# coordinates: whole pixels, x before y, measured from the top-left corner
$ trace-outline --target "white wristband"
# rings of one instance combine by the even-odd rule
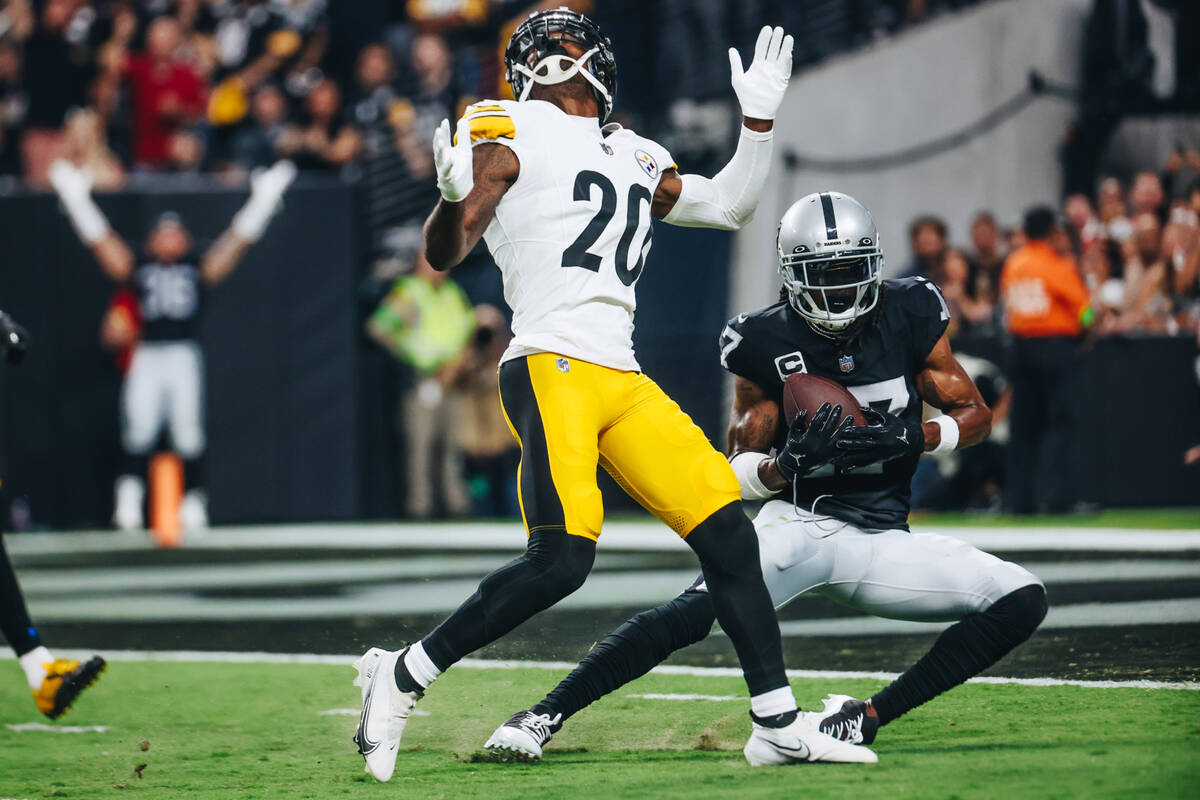
[[[767,455],[759,452],[740,452],[731,459],[730,463],[741,487],[741,495],[743,500],[763,500],[773,496],[777,493],[765,487],[758,474],[758,466]]]
[[[957,447],[960,436],[960,431],[957,421],[948,415],[941,415],[928,421],[937,424],[941,432],[939,444],[929,452],[936,454],[954,451]]]

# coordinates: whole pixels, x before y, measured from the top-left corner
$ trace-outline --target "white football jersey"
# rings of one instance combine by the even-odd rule
[[[551,102],[484,101],[467,109],[473,144],[495,141],[511,148],[521,161],[519,177],[502,198],[483,238],[502,273],[505,297],[513,312],[513,339],[503,360],[541,352],[551,352],[621,370],[639,370],[632,346],[636,284],[651,245],[651,202],[662,171],[676,167],[669,153],[661,146],[613,123],[601,128],[597,119],[568,115]]]

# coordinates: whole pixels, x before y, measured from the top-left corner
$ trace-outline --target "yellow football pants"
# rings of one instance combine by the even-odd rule
[[[598,463],[639,503],[683,537],[717,510],[740,499],[740,486],[726,458],[714,449],[701,430],[653,381],[641,373],[621,371],[547,352],[507,361],[500,368],[500,396],[507,421],[522,450],[517,483],[522,514],[528,531],[557,530],[597,540],[603,520],[603,504],[595,476]]]

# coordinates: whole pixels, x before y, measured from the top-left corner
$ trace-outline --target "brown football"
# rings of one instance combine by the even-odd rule
[[[806,373],[794,373],[786,379],[783,389],[783,408],[786,419],[789,425],[801,409],[807,409],[807,419],[811,420],[822,404],[827,402],[834,406],[841,405],[843,418],[848,415],[852,416],[852,425],[861,425],[865,423],[859,411],[859,404],[852,394],[842,385],[830,379]]]

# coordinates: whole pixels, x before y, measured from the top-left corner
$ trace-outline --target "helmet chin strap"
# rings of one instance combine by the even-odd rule
[[[599,47],[594,47],[575,60],[566,55],[556,54],[546,56],[531,69],[521,64],[514,64],[511,68],[529,78],[524,87],[518,100],[523,101],[527,100],[534,84],[551,85],[562,83],[579,74],[599,92],[611,107],[612,101],[610,94],[600,81],[588,70],[584,68],[590,57],[599,51]],[[542,75],[537,74],[544,71]]]

